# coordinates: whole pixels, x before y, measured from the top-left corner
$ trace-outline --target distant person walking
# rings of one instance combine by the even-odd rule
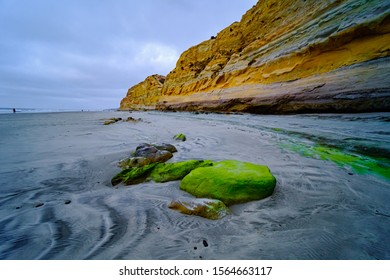
[[[16,113],[16,109],[14,107],[13,109],[13,113]]]

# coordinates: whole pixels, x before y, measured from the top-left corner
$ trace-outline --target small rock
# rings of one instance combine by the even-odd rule
[[[40,207],[44,205],[44,203],[40,202],[35,205],[36,208]]]
[[[132,117],[128,117],[126,120],[126,122],[138,122],[142,120],[141,118],[137,119],[136,119]]]
[[[165,143],[159,144],[153,144],[143,143],[138,146],[137,145],[136,151],[141,150],[145,148],[152,147],[156,148],[158,150],[163,150],[168,151],[172,153],[177,152],[177,150],[175,146],[170,144]]]
[[[105,120],[103,124],[105,125],[109,125],[117,122],[122,120],[122,118],[112,118]]]
[[[191,215],[196,215],[205,218],[215,220],[220,219],[230,214],[229,208],[222,202],[218,200],[212,199],[196,199],[189,201],[175,200],[170,203],[168,207],[172,209],[176,210],[184,214]]]
[[[152,144],[144,143],[136,147],[136,149],[133,153],[132,151],[132,156],[139,156],[148,157],[151,155],[152,155],[158,151],[158,150],[163,151],[167,151],[171,153],[173,153],[177,152],[177,151],[176,147],[170,144],[163,143],[161,144]]]
[[[151,163],[164,162],[168,160],[173,156],[171,152],[164,150],[160,150],[153,146],[145,146],[137,149],[138,147],[134,153],[134,157],[142,157],[148,159]]]
[[[66,205],[71,203],[71,200],[66,200],[65,199],[64,204],[66,204]]]
[[[146,158],[153,157],[156,152],[157,154],[158,149],[156,147],[149,145],[147,146],[138,146],[134,154],[135,157],[142,157]]]
[[[172,138],[179,141],[186,141],[186,136],[183,134],[181,133],[176,135]]]
[[[104,124],[105,125],[109,125],[115,123],[115,121],[113,121],[107,120],[109,121],[104,121],[103,125]]]
[[[203,240],[203,243],[204,247],[208,247],[209,246],[206,240]]]

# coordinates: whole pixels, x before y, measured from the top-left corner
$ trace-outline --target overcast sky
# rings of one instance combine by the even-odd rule
[[[125,96],[128,88],[140,82],[152,74],[168,74],[174,67],[179,56],[184,50],[209,38],[235,21],[239,21],[242,15],[258,1],[254,0],[71,0],[0,0],[0,107],[71,109],[95,109],[118,108],[120,100]]]

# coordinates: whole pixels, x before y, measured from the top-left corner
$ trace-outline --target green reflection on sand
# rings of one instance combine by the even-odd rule
[[[303,156],[324,160],[329,160],[341,167],[346,167],[351,169],[358,174],[371,174],[379,176],[390,180],[390,154],[388,150],[377,146],[363,139],[355,139],[347,138],[342,140],[332,139],[327,137],[294,131],[285,130],[280,128],[271,128],[272,131],[279,134],[289,136],[286,138],[282,138],[279,144],[281,148],[296,152]]]
[[[360,174],[375,174],[390,180],[390,161],[385,158],[374,158],[362,155],[354,154],[342,151],[343,150],[332,147],[323,146],[315,144],[311,145],[306,143],[296,143],[290,142],[280,144],[281,147],[298,153],[304,156],[324,160],[328,160],[333,162],[342,167],[349,167],[357,173]]]

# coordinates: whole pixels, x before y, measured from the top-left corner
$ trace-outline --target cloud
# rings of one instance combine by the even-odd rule
[[[152,74],[166,74],[174,68],[180,54],[191,46],[209,38],[232,22],[240,19],[241,15],[254,4],[256,0],[229,1],[223,0],[166,0],[162,1],[150,0],[135,1],[121,0],[110,1],[98,0],[74,0],[62,1],[40,0],[0,0],[0,107],[14,107],[18,106],[72,108],[113,108],[118,107],[121,99],[125,96],[127,89]]]
[[[151,67],[162,70],[166,73],[173,69],[179,57],[179,52],[174,48],[170,46],[165,45],[161,43],[147,43],[141,47],[136,54],[134,58],[134,62],[138,65],[146,66]]]

